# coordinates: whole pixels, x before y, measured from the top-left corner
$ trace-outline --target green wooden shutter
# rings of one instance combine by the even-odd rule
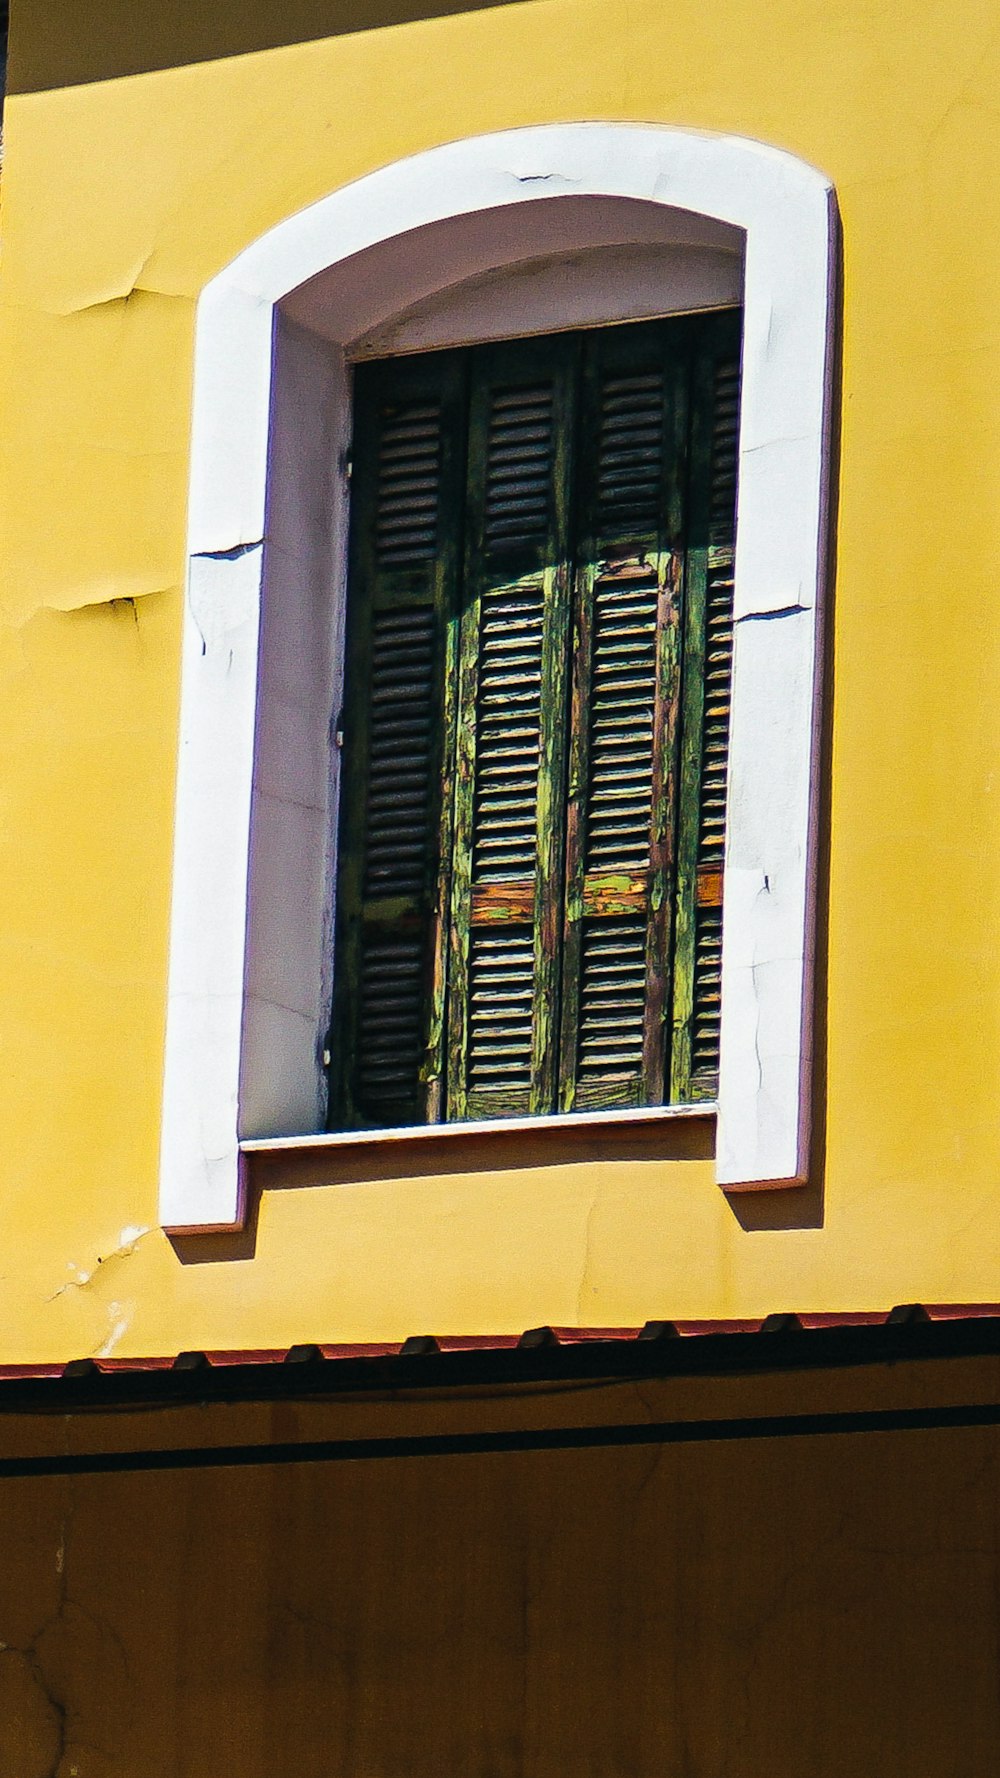
[[[663,323],[592,335],[588,355],[581,451],[581,538],[576,576],[573,701],[569,796],[560,1102],[564,1110],[663,1103],[674,866],[675,765],[680,676],[681,480],[686,412],[687,328]]]
[[[717,1093],[721,1002],[722,899],[733,636],[733,594],[739,403],[739,315],[729,310],[699,324],[693,369],[681,780],[681,826],[677,899],[671,1097],[677,1102],[713,1099]]]
[[[449,993],[448,1112],[454,1118],[520,1115],[554,1110],[557,1063],[560,914],[562,887],[569,606],[569,495],[571,471],[573,341],[549,341],[481,350],[474,354],[469,426],[468,535],[458,697],[458,743]]]
[[[349,1127],[662,1103],[712,1098],[717,1090],[722,876],[732,639],[732,585],[739,370],[739,315],[730,312],[366,366],[358,375],[341,813],[331,1121]]]
[[[352,526],[339,839],[335,1017],[331,1039],[331,1121],[340,1128],[386,1126],[434,1120],[442,1114],[445,906],[451,840],[449,778],[453,744],[447,694],[454,677],[455,631],[462,531],[463,365],[459,354],[441,355],[359,368],[356,377]]]

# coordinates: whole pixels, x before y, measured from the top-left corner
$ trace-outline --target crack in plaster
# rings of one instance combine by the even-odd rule
[[[52,597],[40,609],[47,609],[66,615],[101,606],[115,607],[125,605],[132,607],[134,615],[136,602],[140,598],[147,598],[179,591],[177,585],[156,585],[147,587],[134,585],[128,592],[122,590],[86,592]]]
[[[85,301],[74,302],[68,307],[45,311],[66,319],[111,306],[126,306],[132,297],[138,293],[173,300],[171,293],[160,291],[152,287],[142,285],[141,279],[154,257],[157,249],[153,248],[142,257],[118,284],[112,284],[107,289]]]
[[[138,625],[137,601],[162,595],[175,595],[180,589],[180,583],[144,585],[133,581],[123,588],[120,581],[114,588],[71,589],[49,595],[21,613],[4,607],[0,615],[5,630],[12,635],[24,631],[35,619],[48,614],[71,617],[78,613],[105,607],[128,609]]]
[[[157,586],[148,588],[134,588],[126,593],[119,591],[50,598],[42,608],[67,616],[86,610],[91,610],[106,606],[112,609],[127,607],[138,625],[137,599],[178,591],[176,587]]]
[[[946,102],[938,117],[932,122],[926,132],[923,145],[923,155],[926,160],[936,143],[936,139],[944,130],[956,112],[964,105],[985,111],[989,115],[996,115],[997,108],[989,103],[982,91],[974,92],[975,85],[982,80],[983,71],[996,51],[998,38],[997,32],[990,32],[984,46],[966,73],[960,77],[957,88]]]
[[[63,1623],[69,1602],[66,1563],[67,1545],[72,1528],[73,1506],[68,1504],[60,1522],[55,1564],[58,1587],[55,1608],[34,1633],[23,1643],[0,1642],[0,1657],[17,1656],[24,1661],[49,1714],[54,1729],[55,1747],[52,1761],[40,1778],[60,1778],[69,1745],[70,1716],[69,1707],[46,1672],[41,1646],[46,1637]]]
[[[523,185],[537,184],[571,189],[577,186],[579,182],[570,180],[560,174],[545,173],[541,174],[514,174],[518,184]]]
[[[800,603],[790,603],[779,607],[762,609],[744,612],[736,618],[736,624],[742,624],[753,621],[769,621],[797,615],[807,612],[808,608]]]
[[[232,546],[210,550],[202,550],[194,553],[192,560],[234,561],[256,550],[262,549],[265,541],[262,537],[252,541],[242,542]]]
[[[25,1664],[52,1723],[54,1745],[51,1756],[36,1778],[79,1778],[81,1767],[70,1759],[73,1752],[96,1751],[104,1759],[113,1759],[111,1748],[90,1746],[80,1736],[79,1712],[68,1696],[69,1687],[58,1684],[50,1669],[44,1645],[61,1631],[72,1639],[72,1619],[91,1625],[101,1643],[109,1642],[118,1656],[121,1677],[128,1683],[129,1669],[126,1648],[115,1628],[74,1600],[70,1592],[68,1558],[75,1514],[75,1502],[71,1491],[60,1520],[55,1552],[56,1598],[54,1607],[30,1636],[19,1642],[0,1640],[0,1658],[20,1658]],[[71,1677],[74,1669],[71,1660],[64,1662],[65,1672]]]
[[[758,1091],[762,1090],[764,1079],[764,1067],[760,1041],[761,997],[758,981],[758,973],[762,965],[755,963],[751,965],[751,977],[754,1005],[753,1047],[756,1066]]]
[[[77,1273],[45,1300],[49,1304],[69,1291],[86,1289],[95,1279],[99,1271],[105,1269],[115,1261],[127,1258],[134,1254],[139,1242],[152,1232],[151,1227],[135,1225],[122,1228],[116,1248],[103,1255],[98,1254],[90,1271],[77,1267],[73,1261],[67,1262],[67,1268]],[[112,1305],[112,1309],[117,1310],[121,1305]]]
[[[587,1276],[590,1266],[592,1247],[593,1223],[597,1212],[600,1194],[597,1188],[592,1195],[586,1218],[584,1233],[584,1248],[577,1297],[577,1321],[583,1325],[588,1318],[585,1306],[585,1299]]]
[[[51,1763],[39,1774],[39,1778],[61,1778],[69,1743],[69,1714],[67,1706],[57,1694],[47,1675],[37,1647],[44,1635],[58,1624],[62,1610],[62,1603],[59,1610],[43,1624],[35,1638],[23,1645],[0,1642],[0,1658],[15,1656],[23,1660],[44,1703],[54,1729],[55,1747]]]

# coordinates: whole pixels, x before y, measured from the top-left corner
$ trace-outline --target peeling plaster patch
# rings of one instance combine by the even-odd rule
[[[583,1251],[577,1296],[577,1317],[580,1324],[587,1325],[591,1307],[589,1296],[595,1294],[596,1286],[590,1284],[588,1293],[588,1279],[591,1265],[594,1223],[598,1212],[600,1201],[600,1189],[595,1189],[591,1197],[586,1216],[583,1233]]]
[[[149,1226],[137,1225],[128,1225],[121,1230],[117,1246],[104,1254],[97,1254],[90,1269],[82,1268],[72,1261],[67,1262],[67,1270],[75,1274],[45,1300],[51,1303],[70,1289],[84,1289],[91,1284],[99,1271],[118,1261],[129,1257],[134,1253],[139,1242],[153,1231]],[[116,1311],[121,1305],[111,1305]]]
[[[105,1358],[111,1356],[129,1328],[131,1316],[131,1305],[127,1312],[123,1312],[123,1305],[119,1302],[115,1301],[108,1304],[108,1314],[111,1325],[107,1338],[91,1356]]]
[[[188,592],[189,608],[200,637],[202,656],[223,642],[249,622],[256,622],[259,581],[258,565],[246,560],[262,553],[262,543],[258,541],[212,552],[202,551],[191,558]]]
[[[72,1287],[82,1288],[90,1283],[93,1273],[80,1268],[73,1261],[68,1261],[66,1269],[75,1275],[55,1293],[56,1296],[60,1295],[66,1290]],[[47,1300],[54,1300],[54,1297]]]

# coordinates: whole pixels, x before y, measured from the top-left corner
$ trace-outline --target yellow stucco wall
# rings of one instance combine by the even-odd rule
[[[995,534],[1000,488],[1000,182],[995,161],[1000,55],[991,0],[917,0],[910,7],[759,0],[530,0],[438,16],[366,30],[373,11],[300,0],[289,12],[288,44],[246,53],[243,0],[159,13],[145,73],[135,7],[13,0],[12,89],[6,106],[0,379],[3,526],[0,553],[0,1357],[17,1359],[517,1328],[538,1323],[634,1324],[653,1314],[700,1316],[1000,1297],[1000,963]],[[263,1195],[254,1249],[203,1240],[178,1251],[154,1230],[193,312],[199,288],[239,250],[281,218],[365,171],[445,139],[567,118],[658,121],[758,137],[801,155],[835,180],[844,227],[843,390],[833,671],[827,962],[821,1014],[825,1151],[810,1189],[731,1204],[714,1187],[710,1162],[601,1151],[598,1159],[504,1150],[504,1167],[398,1179],[386,1167]]]

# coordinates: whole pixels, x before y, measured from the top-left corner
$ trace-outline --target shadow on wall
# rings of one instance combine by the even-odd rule
[[[13,0],[8,92],[23,93],[124,77],[177,66],[252,53],[304,42],[486,9],[513,0],[282,0],[280,5],[252,6],[245,0],[174,0],[168,7],[159,0],[48,0],[44,8],[25,0]]]
[[[452,1132],[441,1145],[421,1131],[412,1138],[365,1144],[363,1131],[349,1149],[305,1149],[249,1153],[245,1158],[246,1213],[243,1228],[230,1232],[169,1236],[177,1258],[185,1265],[254,1258],[256,1250],[260,1201],[263,1190],[370,1184],[377,1180],[405,1180],[416,1184],[421,1178],[585,1164],[650,1165],[657,1169],[665,1186],[670,1164],[682,1161],[706,1161],[714,1158],[714,1119],[708,1115],[688,1118],[664,1126],[655,1122],[527,1129],[512,1127],[509,1132]]]

